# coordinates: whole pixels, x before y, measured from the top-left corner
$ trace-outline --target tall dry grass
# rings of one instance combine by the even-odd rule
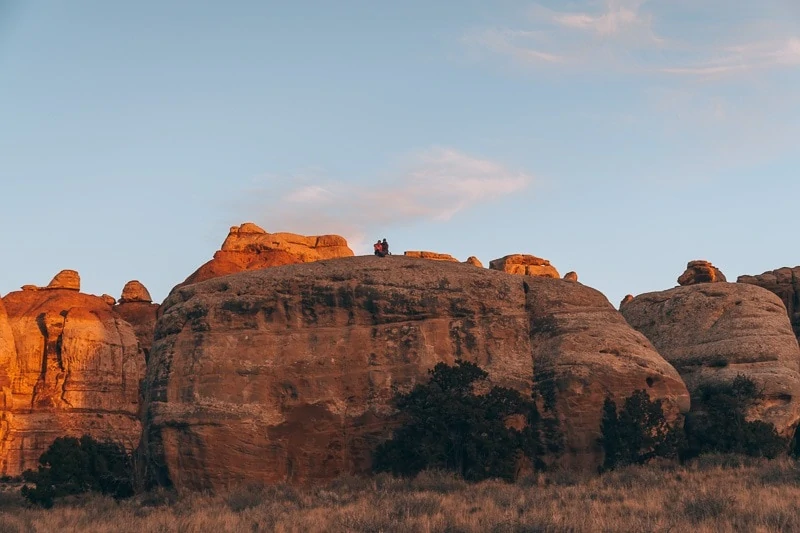
[[[800,465],[789,458],[771,461],[712,455],[681,466],[666,464],[627,468],[601,475],[580,475],[563,471],[539,475],[511,484],[493,480],[471,485],[442,473],[424,473],[414,480],[395,479],[383,474],[372,478],[344,478],[322,487],[303,490],[294,487],[242,488],[222,495],[190,494],[179,496],[167,491],[154,492],[117,503],[111,499],[94,496],[57,504],[53,510],[27,509],[18,495],[0,492],[0,533],[60,531],[113,532],[245,532],[250,531],[301,532],[636,532],[664,531],[685,532],[779,532],[800,531]]]

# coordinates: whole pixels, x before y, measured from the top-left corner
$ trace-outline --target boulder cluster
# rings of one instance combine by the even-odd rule
[[[703,283],[715,283],[727,281],[723,273],[709,262],[705,260],[696,260],[688,262],[686,271],[678,278],[678,284],[682,286],[693,285]]]
[[[80,293],[80,277],[76,271],[62,271],[45,287],[29,285],[0,299],[0,475],[16,475],[36,465],[39,456],[57,436],[88,434],[138,448],[157,466],[157,478],[182,490],[212,490],[237,484],[308,483],[370,471],[374,447],[388,438],[398,422],[392,397],[427,379],[427,371],[439,362],[472,361],[488,371],[491,383],[535,394],[543,410],[558,421],[566,449],[556,460],[566,467],[595,469],[603,460],[598,440],[604,399],[612,398],[618,405],[638,389],[661,402],[669,422],[679,425],[689,410],[699,409],[696,391],[744,373],[764,392],[746,415],[773,424],[782,436],[792,437],[800,421],[800,350],[797,339],[800,311],[797,269],[783,269],[730,282],[708,261],[691,261],[675,289],[626,297],[617,311],[600,292],[579,282],[575,271],[561,277],[549,260],[518,253],[490,261],[488,270],[473,256],[463,263],[448,254],[414,250],[390,257],[355,256],[343,237],[268,233],[251,222],[233,227],[215,257],[176,286],[160,306],[138,280],[128,282],[118,298]]]

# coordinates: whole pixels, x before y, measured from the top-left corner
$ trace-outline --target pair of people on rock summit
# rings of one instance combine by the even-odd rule
[[[386,239],[384,238],[382,241],[378,240],[374,245],[374,255],[381,257],[384,257],[389,254],[389,247]]]

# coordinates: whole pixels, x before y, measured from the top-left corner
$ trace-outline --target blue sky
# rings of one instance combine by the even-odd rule
[[[487,261],[514,252],[549,258],[562,274],[575,269],[582,282],[603,291],[615,305],[623,296],[671,287],[689,259],[709,259],[730,278],[800,263],[795,226],[800,190],[800,4],[792,0],[737,2],[718,0],[489,1],[139,2],[0,0],[0,295],[29,283],[43,285],[61,268],[79,269],[85,292],[118,296],[127,279],[140,279],[158,301],[217,250],[231,225],[253,220],[269,231],[344,234],[358,253],[369,253],[372,240],[387,237],[394,251],[429,250]]]

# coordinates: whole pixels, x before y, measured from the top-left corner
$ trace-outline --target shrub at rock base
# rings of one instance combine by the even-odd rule
[[[404,476],[414,475],[426,469],[438,469],[452,471],[471,481],[493,478],[514,479],[521,464],[529,463],[535,468],[543,468],[542,458],[546,452],[556,452],[561,448],[555,427],[555,421],[541,418],[532,399],[527,399],[516,390],[494,386],[486,395],[475,394],[473,388],[476,383],[486,380],[488,374],[475,364],[458,360],[453,368],[440,362],[430,372],[430,383],[417,385],[411,392],[396,396],[395,403],[406,423],[395,431],[392,439],[380,445],[374,453],[374,469]]]
[[[622,410],[618,414],[615,402],[607,397],[604,403],[601,431],[601,443],[605,453],[602,469],[607,470],[623,465],[642,464],[656,457],[677,458],[684,445],[684,437],[680,427],[670,427],[665,419],[661,399],[652,401],[645,390],[638,390],[625,400]]]
[[[746,421],[745,414],[749,407],[762,396],[752,380],[739,374],[732,382],[705,385],[699,389],[692,403],[701,406],[699,410],[691,412],[687,417],[685,426],[688,442],[687,456],[692,457],[706,453],[736,453],[759,457],[773,458],[787,451],[788,442],[777,434],[774,425],[761,421]]]
[[[51,507],[57,498],[89,492],[97,492],[119,498],[133,496],[131,457],[120,444],[108,442],[98,442],[86,434],[79,439],[72,437],[57,438],[40,458],[38,471],[26,471],[23,475],[24,480],[36,486],[23,486],[21,493],[29,502],[46,507]]]

